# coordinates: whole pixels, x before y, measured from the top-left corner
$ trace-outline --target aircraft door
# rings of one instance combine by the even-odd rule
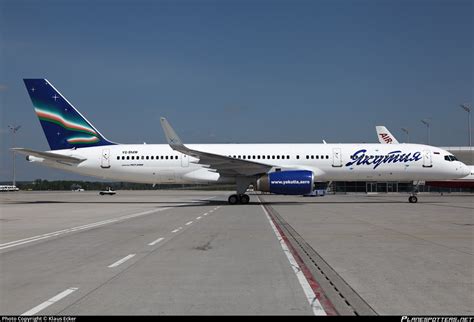
[[[430,150],[424,150],[423,153],[423,167],[431,167],[433,166],[432,161],[432,155]]]
[[[189,167],[189,156],[185,154],[182,154],[181,157],[181,166],[184,167]]]
[[[110,150],[108,149],[104,149],[102,150],[101,163],[101,167],[104,168],[110,168]]]
[[[335,167],[342,167],[342,159],[341,148],[334,148],[333,151],[333,162],[332,166]]]

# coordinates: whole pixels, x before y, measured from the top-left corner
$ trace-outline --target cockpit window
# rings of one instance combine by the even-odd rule
[[[447,155],[443,158],[447,161],[451,161],[449,162],[454,161],[458,161],[458,160],[455,156],[451,155]]]

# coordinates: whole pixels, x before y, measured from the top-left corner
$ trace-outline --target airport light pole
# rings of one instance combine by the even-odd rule
[[[460,104],[460,107],[464,109],[468,114],[468,129],[469,145],[470,149],[472,147],[471,134],[471,108],[465,104]]]
[[[9,125],[8,127],[12,134],[12,148],[16,147],[15,146],[15,135],[21,127],[21,125]],[[13,172],[12,185],[15,186],[16,186],[16,178],[15,159],[15,151],[12,151],[13,159]]]
[[[407,137],[407,143],[410,143],[409,132],[407,128],[401,128],[402,131],[406,133]]]
[[[427,126],[427,145],[430,145],[430,123],[425,119],[420,121]]]

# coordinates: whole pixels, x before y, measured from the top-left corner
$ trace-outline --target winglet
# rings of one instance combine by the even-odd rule
[[[160,119],[162,127],[166,137],[168,144],[174,149],[184,148],[184,146],[181,140],[175,131],[171,126],[167,120],[166,118],[162,117]]]

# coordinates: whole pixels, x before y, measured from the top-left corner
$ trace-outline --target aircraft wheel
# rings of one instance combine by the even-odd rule
[[[417,201],[418,201],[416,196],[410,196],[409,198],[409,202],[412,203],[417,203]]]
[[[229,204],[234,205],[238,203],[239,199],[237,195],[235,194],[230,196],[229,195],[228,202]]]
[[[244,194],[240,196],[240,203],[243,204],[248,204],[250,200],[249,196],[245,194]]]

